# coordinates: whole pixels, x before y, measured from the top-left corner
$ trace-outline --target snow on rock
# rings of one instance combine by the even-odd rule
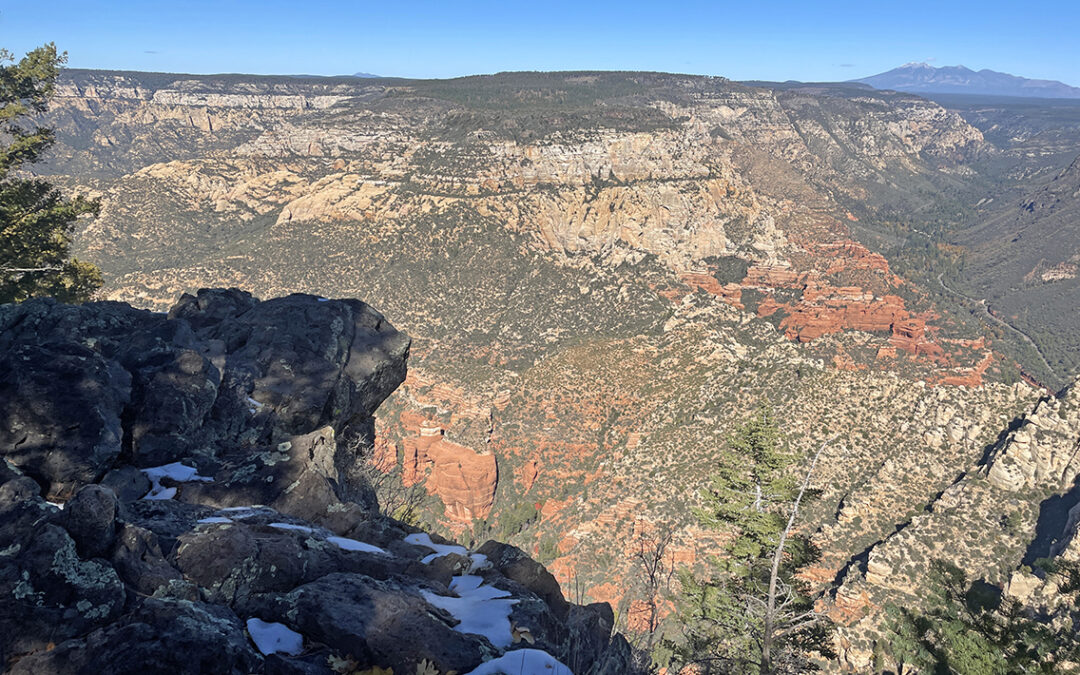
[[[196,468],[185,465],[180,462],[174,462],[169,464],[140,470],[151,480],[151,490],[142,498],[148,500],[165,500],[174,498],[178,489],[174,487],[166,488],[162,486],[160,481],[164,478],[168,478],[176,482],[192,482],[196,481],[207,482],[212,482],[212,478],[198,475]]]
[[[351,551],[358,551],[386,555],[390,554],[382,548],[356,540],[337,536],[332,536],[327,538],[328,542],[336,545],[340,548]]]
[[[479,571],[491,568],[492,566],[487,556],[483,554],[476,553],[468,555],[472,562],[468,572],[469,574]]]
[[[435,544],[427,533],[419,533],[405,536],[404,541],[410,544],[423,546],[436,552],[423,558],[420,562],[427,564],[438,558],[452,553],[469,557],[472,561],[467,573],[471,573],[490,568],[491,564],[486,555],[482,554],[469,554],[465,547],[456,545]]]
[[[218,513],[228,513],[230,518],[239,519],[249,518],[256,515],[261,511],[270,511],[266,507],[260,506],[238,506],[236,507],[228,507],[219,509]]]
[[[546,652],[534,649],[522,649],[509,652],[497,658],[484,663],[465,675],[499,675],[509,673],[515,675],[573,675],[571,670]]]
[[[247,620],[246,624],[248,632],[259,651],[265,655],[276,653],[282,653],[293,656],[300,654],[303,649],[303,639],[302,635],[290,629],[283,624],[263,621],[257,618],[252,618]]]
[[[428,564],[437,558],[452,554],[467,555],[468,551],[464,546],[455,545],[435,544],[427,533],[417,533],[406,536],[403,540],[407,543],[426,547],[436,552],[423,558],[420,562]]]
[[[306,526],[291,524],[289,523],[275,522],[273,523],[269,523],[269,526],[279,529],[286,530],[294,530],[309,533],[313,533],[314,529],[310,527]]]
[[[226,517],[216,516],[212,516],[210,517],[204,518],[197,521],[198,523],[203,524],[232,523],[232,519]]]
[[[519,600],[509,598],[510,592],[484,584],[481,577],[473,575],[455,576],[450,585],[450,590],[456,593],[458,598],[437,595],[428,591],[422,591],[423,597],[431,604],[447,611],[461,623],[453,627],[457,632],[484,635],[496,648],[504,648],[510,646],[512,642],[511,627],[509,617],[512,607]]]

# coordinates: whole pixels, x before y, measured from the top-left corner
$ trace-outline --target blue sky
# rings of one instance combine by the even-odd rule
[[[1080,2],[926,2],[919,0],[904,2],[723,2],[552,1],[514,2],[289,2],[234,0],[174,2],[0,0],[0,46],[19,54],[48,40],[69,53],[69,66],[199,73],[213,72],[343,74],[359,71],[409,77],[445,77],[510,70],[649,70],[717,75],[740,79],[842,80],[874,74],[911,61],[994,69],[1028,77],[1057,79],[1080,87]]]

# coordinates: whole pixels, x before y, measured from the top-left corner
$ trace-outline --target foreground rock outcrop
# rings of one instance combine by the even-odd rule
[[[184,296],[165,316],[110,302],[68,307],[45,299],[0,307],[0,613],[0,664],[14,673],[332,673],[391,667],[397,673],[466,673],[518,646],[547,652],[536,659],[559,660],[579,673],[624,673],[629,647],[612,630],[614,618],[608,605],[570,606],[552,575],[515,548],[491,541],[473,555],[380,515],[370,490],[355,469],[357,449],[373,441],[373,411],[404,380],[410,340],[363,302],[298,295],[261,302],[241,291],[212,290]]]

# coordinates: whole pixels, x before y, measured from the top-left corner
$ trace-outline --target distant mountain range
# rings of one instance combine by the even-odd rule
[[[889,71],[853,81],[870,85],[875,88],[920,93],[971,94],[1037,98],[1080,98],[1080,88],[1071,86],[1058,81],[1029,79],[986,69],[975,71],[963,66],[934,67],[925,63],[910,63]]]

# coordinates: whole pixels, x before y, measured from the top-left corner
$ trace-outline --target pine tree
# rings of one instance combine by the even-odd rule
[[[0,140],[0,232],[0,303],[21,301],[31,297],[49,295],[67,302],[85,301],[101,284],[100,272],[95,266],[68,257],[75,221],[81,216],[98,213],[99,203],[80,197],[67,199],[48,181],[19,175],[19,168],[38,160],[55,139],[51,130],[35,125],[30,118],[45,111],[66,55],[57,53],[55,45],[51,43],[30,51],[17,64],[9,51],[0,50]]]
[[[808,491],[810,474],[825,445],[818,451],[801,483],[793,472],[795,457],[786,449],[770,407],[764,405],[730,438],[720,456],[708,488],[702,492],[703,505],[696,513],[702,524],[733,534],[716,559],[710,578],[703,581],[684,573],[680,578],[683,590],[678,607],[679,634],[664,641],[660,658],[676,664],[693,664],[703,673],[763,673],[802,672],[810,668],[803,655],[810,649],[828,653],[825,621],[794,577],[795,570],[814,559],[815,553],[808,540],[793,533],[800,503]]]
[[[913,672],[948,673],[959,675],[1005,675],[1009,673],[1042,673],[1077,672],[1076,664],[1080,659],[1080,642],[1072,631],[1059,631],[1047,620],[1015,600],[1003,596],[1000,589],[977,583],[970,583],[963,571],[947,561],[935,560],[931,565],[928,589],[924,599],[929,607],[921,612],[894,605],[886,607],[887,619],[883,651],[890,656],[900,674]],[[1064,563],[1053,571],[1062,594],[1072,594],[1080,587],[1080,570],[1074,564]]]

